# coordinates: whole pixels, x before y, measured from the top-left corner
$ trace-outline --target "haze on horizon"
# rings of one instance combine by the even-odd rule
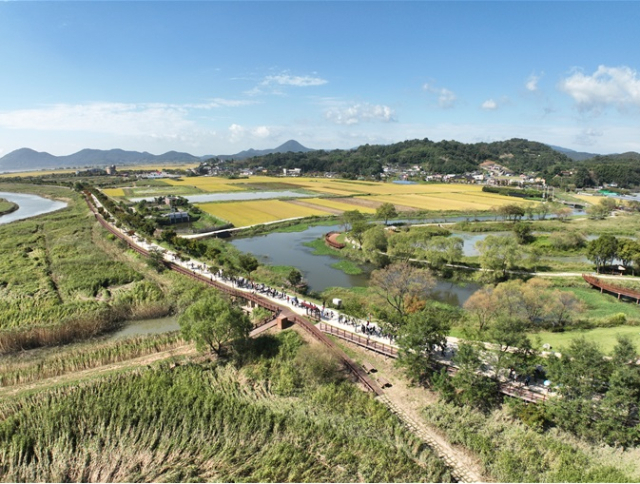
[[[582,151],[601,153],[640,151],[640,51],[640,34],[635,23],[640,16],[639,2],[152,2],[5,2],[0,4],[0,157],[22,146],[63,156],[85,148],[138,150],[158,154],[173,150],[199,155],[236,153],[250,148],[272,148],[292,138],[311,148],[333,149],[419,138],[452,139],[464,142],[495,141],[519,137]]]

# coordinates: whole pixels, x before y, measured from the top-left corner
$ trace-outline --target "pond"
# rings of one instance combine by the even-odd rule
[[[179,330],[179,326],[177,316],[169,316],[161,318],[139,320],[126,322],[124,327],[108,336],[109,340],[121,339],[126,337],[164,333]]]
[[[0,192],[0,197],[19,205],[18,210],[0,217],[0,224],[4,224],[52,212],[67,207],[66,203],[61,201],[48,199],[37,195],[7,192]]]
[[[243,252],[251,253],[263,263],[270,265],[283,265],[294,266],[300,270],[312,291],[320,292],[329,287],[344,287],[367,286],[369,278],[371,267],[364,267],[364,273],[357,275],[349,275],[331,265],[341,261],[340,257],[329,255],[313,255],[313,249],[302,244],[316,240],[329,231],[341,231],[341,225],[316,226],[300,232],[284,233],[276,233],[232,240],[230,243]],[[455,284],[445,280],[438,280],[432,294],[433,299],[455,305],[462,305],[481,285],[474,283],[468,283],[463,286]]]

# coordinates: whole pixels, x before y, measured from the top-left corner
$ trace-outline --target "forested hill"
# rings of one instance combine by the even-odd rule
[[[573,162],[565,155],[544,144],[521,139],[513,139],[501,142],[469,144],[453,141],[445,141],[435,142],[426,139],[406,141],[388,145],[363,145],[353,150],[315,151],[304,153],[274,153],[244,161],[241,165],[254,166],[263,166],[270,169],[285,168],[301,168],[305,173],[316,172],[331,172],[350,173],[356,175],[373,175],[381,172],[384,165],[394,165],[407,166],[418,165],[431,172],[456,174],[476,170],[481,163],[491,160],[516,172],[543,171],[557,165],[569,165]]]

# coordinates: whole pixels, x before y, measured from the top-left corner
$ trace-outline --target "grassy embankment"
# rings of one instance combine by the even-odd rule
[[[310,346],[302,346],[296,333],[290,331],[260,338],[258,355],[241,368],[213,363],[200,365],[182,365],[170,370],[167,366],[123,374],[5,402],[0,405],[0,479],[4,481],[106,481],[151,482],[155,481],[346,482],[447,482],[451,480],[449,472],[427,447],[410,434],[384,406],[343,379],[334,363]]]

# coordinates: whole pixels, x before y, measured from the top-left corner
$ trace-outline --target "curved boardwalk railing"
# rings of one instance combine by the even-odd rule
[[[583,279],[593,287],[600,289],[601,293],[606,291],[607,292],[618,296],[619,301],[622,296],[628,297],[636,300],[636,304],[640,304],[640,292],[618,286],[611,284],[606,283],[596,277],[585,274],[582,274]]]
[[[325,243],[331,247],[337,249],[341,249],[345,248],[346,245],[337,241],[336,238],[339,234],[339,232],[332,231],[325,234],[324,239],[325,239]]]

